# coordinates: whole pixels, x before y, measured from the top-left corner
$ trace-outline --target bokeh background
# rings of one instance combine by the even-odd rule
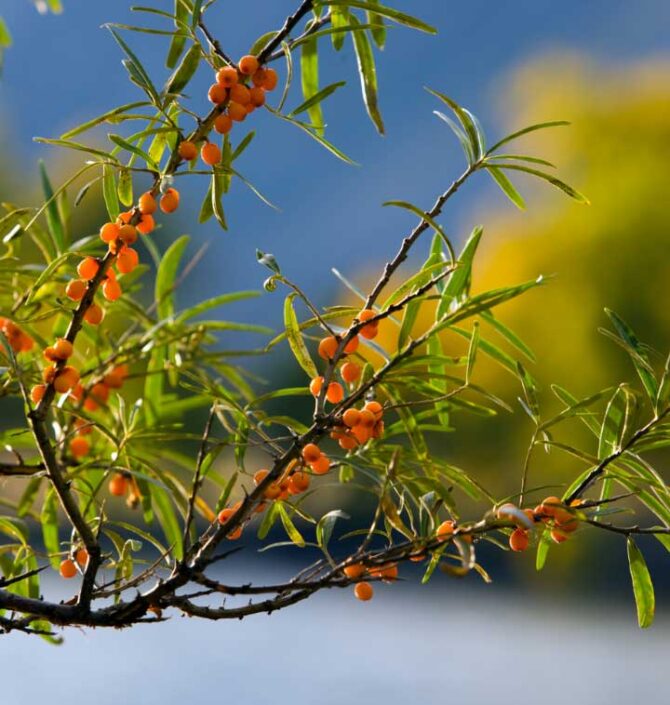
[[[527,139],[523,148],[556,162],[565,178],[591,198],[590,208],[575,205],[550,188],[516,179],[529,204],[527,212],[516,212],[484,174],[470,182],[449,206],[442,221],[457,243],[478,223],[484,225],[483,255],[475,272],[476,290],[555,273],[551,284],[504,308],[502,318],[521,333],[539,358],[532,371],[542,383],[542,401],[553,410],[548,384],[556,381],[580,396],[633,377],[624,355],[596,330],[606,324],[603,306],[619,312],[650,345],[664,352],[670,345],[668,226],[670,139],[670,6],[665,0],[596,0],[560,3],[544,0],[398,2],[394,5],[418,15],[440,29],[437,38],[394,27],[377,65],[387,137],[379,138],[365,117],[351,52],[323,52],[322,83],[346,78],[347,86],[326,102],[327,136],[362,166],[345,166],[292,127],[261,114],[253,121],[258,135],[240,162],[240,170],[282,210],[268,209],[240,184],[225,202],[230,232],[196,224],[203,183],[183,183],[185,209],[159,235],[163,247],[183,231],[193,234],[192,252],[208,242],[207,254],[179,293],[183,306],[219,292],[260,287],[266,273],[255,263],[255,248],[276,253],[284,271],[321,304],[347,299],[330,267],[365,285],[413,221],[400,211],[380,207],[383,200],[404,199],[426,207],[462,169],[462,155],[452,135],[430,112],[437,107],[422,85],[447,93],[477,114],[492,137],[532,122],[564,118],[574,125]],[[407,583],[383,590],[371,604],[357,604],[349,594],[327,594],[280,614],[233,623],[207,624],[176,618],[167,624],[117,633],[71,632],[60,649],[18,635],[0,640],[4,702],[20,705],[66,696],[71,703],[182,703],[188,698],[243,698],[250,703],[336,703],[346,698],[391,704],[415,701],[478,703],[490,698],[504,704],[539,693],[548,705],[570,698],[582,703],[668,702],[664,668],[670,636],[670,571],[666,554],[655,540],[641,541],[657,584],[658,618],[651,631],[637,630],[622,541],[587,534],[551,553],[546,570],[536,575],[531,555],[490,561],[493,586],[438,578],[428,589]],[[0,198],[25,200],[27,184],[38,197],[36,161],[44,158],[55,182],[72,168],[75,158],[31,141],[35,134],[52,137],[122,101],[131,93],[116,45],[100,26],[106,21],[137,22],[125,4],[66,0],[64,14],[39,17],[30,3],[16,0],[0,8],[15,37],[0,82]],[[514,491],[530,428],[520,408],[513,414],[486,420],[456,419],[459,433],[446,436],[442,450],[501,494]],[[281,24],[295,0],[218,2],[208,23],[230,53],[242,54],[259,33]],[[237,319],[279,327],[282,297],[270,294],[235,309]],[[158,82],[166,75],[163,37],[129,37]],[[288,355],[279,352],[271,362],[250,363],[263,378],[303,381]],[[566,457],[540,457],[534,480],[559,483],[575,474]],[[236,575],[286,573],[295,565],[266,555],[267,561],[239,562],[228,569]],[[519,394],[515,380],[485,367],[479,379],[508,400]],[[87,232],[104,216],[99,199],[89,196],[77,219]],[[202,111],[208,78],[203,72],[193,86],[192,108]],[[223,338],[229,347],[263,342]]]

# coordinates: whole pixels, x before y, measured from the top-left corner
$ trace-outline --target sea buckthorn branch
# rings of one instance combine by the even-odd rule
[[[313,0],[304,0],[294,13],[288,16],[283,26],[258,54],[258,59],[261,64],[265,63],[272,58],[272,54],[290,34],[303,17],[309,13],[314,8],[314,4]]]

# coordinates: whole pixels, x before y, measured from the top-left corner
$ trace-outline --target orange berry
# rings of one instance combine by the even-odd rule
[[[112,302],[117,300],[122,294],[122,290],[120,284],[115,280],[107,279],[102,286],[102,290],[104,298]]]
[[[126,371],[121,369],[126,366],[120,366],[115,368],[104,376],[103,381],[106,386],[110,388],[121,388],[125,379],[127,375]]]
[[[251,80],[254,87],[263,87],[264,83],[266,79],[266,71],[264,68],[260,68],[252,75]]]
[[[187,161],[191,161],[196,158],[198,153],[197,146],[192,142],[187,140],[183,140],[179,145],[178,149],[178,153],[181,158]]]
[[[64,366],[60,372],[58,372],[53,382],[55,390],[59,393],[65,393],[74,387],[79,381],[79,373],[73,366]]]
[[[102,321],[104,317],[104,311],[98,304],[92,303],[90,307],[86,311],[84,315],[84,320],[88,323],[92,325],[99,325]]]
[[[550,533],[552,539],[555,543],[559,544],[565,541],[567,541],[569,537],[569,533],[564,532],[563,530],[557,529],[553,529]]]
[[[124,244],[129,245],[133,244],[138,239],[137,230],[140,228],[138,223],[137,229],[135,226],[129,224],[125,224],[120,227],[119,234],[119,238],[122,240]],[[151,224],[151,229],[153,229],[153,217],[150,215],[142,216],[142,221]]]
[[[520,528],[516,528],[511,534],[509,538],[509,544],[511,551],[520,552],[524,551],[528,548],[529,542],[528,532]]]
[[[244,107],[247,114],[250,114],[256,110],[256,106],[255,106],[250,102],[244,106]]]
[[[385,425],[383,420],[378,420],[372,430],[372,437],[376,439],[380,438],[384,435]]]
[[[321,454],[319,458],[316,461],[309,463],[310,467],[315,474],[320,475],[326,474],[330,468],[330,461],[325,454]]]
[[[46,384],[50,384],[54,381],[56,374],[56,366],[49,366],[44,369],[42,374],[43,380]]]
[[[268,469],[261,469],[256,472],[253,477],[254,484],[257,486],[261,484],[262,481],[266,478],[269,473]]]
[[[73,346],[71,342],[63,338],[59,338],[54,345],[53,348],[58,359],[65,360],[72,356],[73,352]]]
[[[349,436],[341,436],[338,441],[340,447],[345,450],[349,451],[354,449],[358,446],[358,442],[355,437]]]
[[[271,68],[264,68],[264,79],[263,86],[267,91],[271,91],[275,89],[277,85],[278,81],[278,76],[275,70]]]
[[[355,426],[360,422],[361,414],[359,410],[354,408],[351,408],[346,410],[343,414],[342,418],[345,425],[351,428]]]
[[[354,563],[347,566],[343,569],[344,574],[349,578],[353,580],[357,579],[361,577],[365,574],[366,570],[365,566],[361,563]]]
[[[34,404],[39,403],[44,395],[46,389],[46,385],[40,384],[32,387],[30,394],[31,399]]]
[[[451,520],[446,520],[439,525],[436,532],[436,538],[441,542],[448,541],[453,534],[455,527],[455,522]]]
[[[238,65],[238,69],[241,74],[250,76],[256,72],[259,68],[259,64],[258,60],[255,56],[251,55],[244,55],[239,61]]]
[[[220,114],[215,120],[213,125],[216,132],[220,134],[226,134],[231,131],[232,125],[232,121],[228,114]]]
[[[138,201],[139,210],[142,215],[151,215],[157,210],[157,203],[153,194],[149,191],[141,195]],[[180,155],[181,153],[181,146],[184,144],[192,144],[188,143],[182,142],[180,146]]]
[[[326,397],[329,402],[333,404],[339,403],[344,397],[344,391],[342,386],[337,382],[331,382],[328,386]]]
[[[121,473],[115,473],[111,479],[108,486],[110,494],[114,496],[120,497],[125,495],[127,491],[128,485],[128,481],[126,477]]]
[[[81,568],[85,568],[88,562],[89,556],[88,552],[85,548],[81,548],[76,551],[75,556],[75,561]]]
[[[213,103],[219,105],[226,101],[227,97],[228,97],[226,88],[219,84],[215,83],[210,86],[208,93],[208,99]]]
[[[228,106],[228,114],[231,120],[237,122],[241,122],[246,119],[247,113],[245,106],[235,102],[230,102]]]
[[[223,508],[219,513],[217,519],[220,524],[225,524],[236,511],[234,508]]]
[[[129,247],[125,247],[119,252],[116,262],[117,270],[122,274],[127,274],[133,271],[139,263],[139,257],[137,251]]]
[[[226,66],[218,71],[216,75],[217,82],[224,87],[229,88],[233,86],[238,83],[239,79],[237,70],[232,67]]]
[[[373,428],[376,422],[376,417],[371,411],[366,408],[364,408],[360,413],[359,425],[369,429]]]
[[[134,211],[131,210],[120,213],[118,217],[118,221],[122,224],[128,224],[132,220],[133,214],[133,212]]]
[[[77,436],[70,441],[69,446],[70,451],[76,459],[82,458],[88,454],[90,450],[90,445],[87,439],[81,436]]]
[[[383,414],[383,407],[381,403],[377,401],[373,400],[366,403],[364,409],[372,413],[377,421],[380,420]]]
[[[338,339],[334,336],[329,336],[320,340],[318,347],[318,352],[319,356],[326,360],[330,360],[334,357],[339,345]]]
[[[359,340],[358,336],[354,336],[344,347],[344,353],[349,354],[353,353],[358,349],[359,345]]]
[[[53,346],[49,346],[43,350],[43,354],[44,358],[51,362],[57,362],[59,359]]]
[[[367,339],[373,339],[378,334],[378,321],[376,321],[364,327],[358,333]],[[364,322],[376,317],[377,313],[371,309],[365,309],[360,311],[357,317],[359,322]]]
[[[79,279],[75,279],[68,282],[65,291],[67,297],[74,301],[78,301],[82,299],[85,293],[87,286],[85,282]]]
[[[70,579],[76,576],[77,570],[75,563],[69,558],[61,561],[59,568],[60,575],[66,579]]]
[[[374,591],[372,585],[367,582],[360,582],[355,585],[354,592],[356,598],[362,601],[367,601],[373,598]]]
[[[302,451],[302,456],[305,461],[309,464],[316,462],[322,456],[322,452],[316,444],[312,443],[307,443],[309,444],[305,445]]]
[[[254,87],[250,89],[250,98],[251,104],[256,107],[260,107],[264,105],[266,100],[265,91],[262,87]]]
[[[230,97],[231,101],[239,104],[245,106],[250,103],[251,99],[251,91],[243,84],[239,83],[230,88]]]
[[[290,476],[288,488],[290,494],[299,494],[306,491],[309,487],[310,483],[310,477],[306,472],[299,471]]]
[[[99,269],[99,263],[94,257],[86,257],[78,264],[77,270],[80,277],[85,280],[90,280],[95,277]]]
[[[137,231],[144,235],[147,235],[152,232],[155,228],[155,222],[153,216],[148,214],[143,214],[141,218],[136,227]],[[125,243],[128,244],[133,244],[131,243]]]
[[[178,209],[180,198],[179,192],[176,189],[169,187],[171,188],[166,189],[160,200],[160,208],[165,213],[171,213]],[[203,148],[203,155],[205,148],[206,144]]]
[[[395,581],[398,577],[398,568],[396,564],[387,564],[389,565],[380,566],[370,570],[370,574],[375,577],[378,577],[387,582],[391,582]]]
[[[371,435],[371,428],[363,425],[360,423],[351,428],[351,432],[358,442],[359,444],[363,445],[370,439]]]
[[[549,496],[544,499],[539,507],[539,513],[541,513],[545,519],[549,517],[554,517],[558,512],[562,510],[563,503],[557,496]]]
[[[213,166],[217,164],[221,161],[221,150],[215,143],[207,142],[201,147],[201,157],[203,162],[209,166]]]
[[[100,227],[100,237],[103,242],[107,243],[111,242],[115,240],[119,237],[119,233],[120,227],[117,223],[109,222]]]
[[[348,383],[354,383],[360,378],[362,370],[360,366],[353,362],[347,362],[342,365],[340,372],[343,380]]]
[[[324,378],[320,376],[312,379],[309,386],[309,390],[314,397],[318,397],[321,391],[323,384]]]

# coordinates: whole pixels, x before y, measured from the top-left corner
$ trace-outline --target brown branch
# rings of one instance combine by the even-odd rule
[[[287,38],[298,23],[303,17],[313,9],[313,0],[304,0],[293,14],[287,17],[285,23],[277,33],[263,48],[257,56],[259,63],[263,64],[266,63],[272,52],[280,46],[283,41]]]

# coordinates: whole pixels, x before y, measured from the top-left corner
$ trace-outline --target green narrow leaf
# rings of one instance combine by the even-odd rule
[[[426,87],[427,91],[446,104],[454,113],[458,119],[468,140],[473,157],[473,161],[477,161],[483,156],[482,147],[482,142],[477,123],[473,119],[470,113],[464,109],[452,99],[444,94]]]
[[[228,229],[222,202],[226,187],[226,175],[216,172],[212,175],[211,186],[211,209],[217,221],[223,230],[227,231]]]
[[[297,294],[292,293],[287,296],[284,305],[284,322],[287,336],[290,347],[297,361],[311,380],[319,375],[314,363],[304,342],[293,306],[293,300]]]
[[[189,82],[195,73],[199,65],[202,54],[199,44],[194,44],[186,53],[179,65],[168,80],[166,86],[165,90],[167,94],[179,94]]]
[[[465,378],[466,384],[469,384],[472,376],[472,374],[476,360],[480,337],[480,329],[479,322],[475,321],[473,324],[473,328],[467,357],[466,374]]]
[[[103,165],[103,194],[106,207],[111,221],[116,221],[120,211],[116,185],[113,169],[107,165]]]
[[[6,23],[2,17],[0,17],[0,47],[5,48],[9,48],[12,44],[12,38]]]
[[[65,249],[65,234],[63,224],[60,219],[56,202],[53,198],[54,194],[46,169],[44,162],[39,159],[39,165],[40,177],[45,200],[49,202],[46,211],[47,228],[54,244],[56,252],[60,255]]]
[[[157,510],[159,522],[163,530],[168,545],[172,547],[173,554],[177,560],[181,560],[183,553],[183,546],[182,535],[177,517],[169,496],[161,487],[154,486],[152,490],[152,496]]]
[[[185,35],[178,31],[174,36],[171,42],[166,60],[166,66],[171,69],[175,67],[183,51],[186,39]],[[188,9],[181,0],[175,0],[174,18],[175,28],[181,31],[183,24],[188,22]]]
[[[319,69],[317,40],[313,39],[304,43],[301,50],[301,83],[303,96],[306,102],[319,93]],[[320,102],[311,102],[307,110],[312,127],[319,136],[323,136],[324,132],[324,123],[323,114]]]
[[[486,166],[486,170],[511,202],[521,210],[525,210],[526,205],[524,200],[507,176],[499,168],[491,166]]]
[[[288,114],[293,117],[300,114],[310,109],[315,103],[320,103],[333,93],[339,88],[345,85],[346,81],[338,81],[340,82],[333,83],[320,90],[310,98],[302,103]]]
[[[488,154],[491,154],[505,144],[529,133],[540,130],[560,126],[566,126],[570,124],[568,121],[549,121],[528,126],[512,133],[505,137],[495,144],[488,150]]]
[[[128,207],[132,206],[134,201],[133,194],[133,190],[132,173],[127,169],[120,169],[117,188],[117,194],[120,201],[124,206]]]
[[[316,526],[315,532],[318,545],[322,548],[326,548],[332,536],[334,527],[338,519],[347,519],[351,518],[347,514],[340,510],[332,510],[321,517]]]
[[[637,609],[638,623],[641,628],[648,628],[653,622],[655,610],[655,598],[653,585],[650,574],[643,556],[639,549],[632,538],[628,537],[627,542],[627,553],[634,595]]]
[[[458,258],[458,266],[450,276],[448,280],[436,312],[436,320],[441,319],[447,312],[453,301],[461,302],[469,292],[473,260],[483,233],[483,229],[480,225],[474,228]]]
[[[384,125],[378,105],[378,88],[374,56],[370,42],[365,32],[352,32],[364,103],[369,116],[380,134],[384,135]],[[352,14],[351,21],[354,26],[359,23]]]
[[[44,500],[40,520],[44,544],[52,567],[58,570],[61,558],[57,555],[60,551],[58,529],[58,501],[54,490],[50,489],[46,494]]]
[[[109,134],[108,136],[110,140],[120,147],[143,159],[148,167],[158,172],[159,168],[155,161],[145,151],[117,135]]]
[[[283,502],[274,502],[278,507],[278,512],[283,526],[288,536],[293,543],[301,548],[305,546],[305,540],[295,526],[288,513]]]
[[[408,27],[431,34],[436,34],[437,30],[430,25],[412,16],[394,9],[382,5],[378,2],[366,2],[363,0],[325,0],[320,4],[332,7],[351,7],[373,12]]]
[[[529,167],[517,164],[509,164],[499,163],[496,168],[523,172],[537,177],[548,182],[565,193],[570,197],[578,202],[587,205],[591,204],[589,199],[578,191],[566,183],[551,174],[546,173]]]
[[[367,13],[368,22],[373,25],[377,25],[371,29],[372,38],[379,49],[383,49],[385,47],[386,39],[386,26],[385,28],[383,17],[375,12],[369,10]],[[378,0],[369,0],[370,4],[375,5],[380,4]]]
[[[336,30],[346,27],[349,23],[349,15],[348,10],[344,7],[333,7],[331,11],[331,26]],[[333,47],[336,51],[340,51],[343,46],[346,36],[346,31],[334,31],[331,36]]]

